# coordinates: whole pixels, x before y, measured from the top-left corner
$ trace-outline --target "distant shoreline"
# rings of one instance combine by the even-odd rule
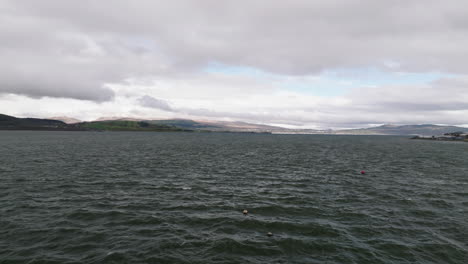
[[[446,136],[442,136],[434,137],[436,136],[427,137],[419,136],[415,136],[409,139],[416,140],[435,141],[449,141],[464,142],[468,142],[468,137],[464,136],[450,136],[444,135]]]

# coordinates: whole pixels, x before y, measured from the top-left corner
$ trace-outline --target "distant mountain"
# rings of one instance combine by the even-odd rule
[[[260,124],[256,124],[244,122],[236,121],[207,121],[206,124],[210,124],[215,126],[219,126],[234,131],[239,131],[260,132],[265,132],[284,131],[285,129],[286,128],[275,126],[266,125]]]
[[[140,119],[116,117],[114,118],[100,118],[100,121],[84,122],[80,122],[79,120],[66,117],[53,117],[53,119],[60,119],[64,121],[48,119],[26,118],[18,118],[0,114],[0,130],[56,130],[79,131],[166,131],[170,132],[181,131],[192,131],[235,132],[250,132],[259,133],[285,131],[289,129],[279,127],[241,122],[213,121],[199,121],[184,119],[154,120],[148,120],[144,121]]]
[[[285,128],[280,127],[257,124],[242,122],[216,121],[200,121],[185,119],[171,119],[169,120],[150,120],[144,121],[153,124],[160,124],[176,126],[176,127],[194,130],[213,131],[222,132],[265,132],[284,131]]]
[[[61,116],[57,117],[52,117],[48,118],[48,119],[61,121],[66,123],[69,124],[73,124],[82,122],[81,120],[74,118],[64,116]]]
[[[183,119],[169,119],[167,120],[146,120],[144,121],[153,124],[164,125],[168,125],[186,129],[197,130],[211,130],[220,128],[222,127],[210,125],[205,123],[199,122],[193,120]]]
[[[0,130],[62,130],[67,128],[67,124],[61,121],[47,119],[27,118],[18,118],[11,116],[0,114]]]
[[[85,122],[69,125],[84,130],[112,131],[156,131],[161,132],[165,131],[169,132],[184,131],[189,132],[193,130],[176,127],[171,125],[159,124],[151,124],[147,122],[139,121],[131,121],[113,120],[110,121],[101,121]]]
[[[143,121],[144,119],[135,118],[129,117],[101,117],[97,119],[92,122],[101,121]]]
[[[102,121],[84,122],[75,123],[76,119],[65,119],[69,124],[65,122],[51,119],[21,118],[0,114],[0,130],[67,130],[90,131],[202,131],[225,132],[283,133],[290,134],[326,134],[359,135],[400,135],[437,136],[447,133],[460,132],[468,132],[468,128],[453,126],[442,126],[429,124],[417,125],[405,125],[401,126],[393,125],[385,125],[363,129],[333,130],[291,129],[281,127],[241,122],[215,121],[201,121],[185,119],[151,120],[144,120],[132,118],[113,118]]]
[[[404,125],[400,126],[390,125],[385,125],[364,129],[360,129],[340,130],[334,131],[335,134],[339,134],[374,135],[419,135],[423,136],[442,135],[445,133],[457,132],[458,131],[463,132],[468,131],[468,128],[459,127],[455,126],[443,126],[428,124],[423,124],[421,125]]]
[[[168,125],[150,124],[146,122],[136,121],[122,121],[118,120],[110,121],[83,122],[71,124],[67,124],[61,121],[48,119],[26,118],[18,118],[11,116],[0,114],[0,130],[54,130],[77,131],[162,131],[172,132],[179,131],[192,131],[190,130]]]

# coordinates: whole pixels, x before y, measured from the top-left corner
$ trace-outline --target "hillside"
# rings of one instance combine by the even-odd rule
[[[150,124],[146,122],[136,121],[121,121],[117,120],[111,121],[106,121],[84,122],[71,124],[67,124],[64,122],[56,120],[31,118],[18,118],[11,116],[0,114],[0,130],[44,130],[77,131],[151,131],[170,132],[191,131],[193,130],[162,124]]]
[[[241,122],[215,121],[200,121],[185,119],[151,120],[144,121],[133,119],[122,119],[105,120],[67,124],[61,121],[48,119],[26,118],[18,118],[11,116],[0,114],[0,130],[59,130],[82,131],[164,131],[170,132],[189,131],[235,132],[247,132],[262,133],[267,132],[293,134],[330,134],[353,135],[403,135],[436,136],[456,132],[467,132],[468,128],[453,126],[442,126],[429,124],[417,125],[405,125],[401,126],[391,125],[385,125],[363,129],[331,130],[290,129],[274,126]]]
[[[288,129],[280,127],[257,124],[242,122],[216,121],[198,121],[186,119],[172,119],[168,120],[152,120],[144,121],[153,124],[159,124],[170,125],[186,129],[206,131],[227,132],[264,132],[283,131]]]
[[[144,121],[151,124],[158,125],[166,125],[173,126],[185,129],[196,130],[214,130],[223,128],[220,126],[213,125],[200,122],[192,120],[184,119],[171,119],[169,120],[152,120]]]
[[[0,129],[3,130],[63,130],[68,128],[67,124],[61,121],[47,119],[27,118],[18,118],[11,116],[0,114]]]
[[[169,125],[159,124],[151,124],[147,122],[137,121],[126,121],[114,120],[112,121],[104,121],[84,122],[72,125],[71,126],[87,130],[110,131],[166,131],[170,132],[183,131],[190,131],[192,130],[177,127]]]
[[[48,118],[48,119],[61,121],[68,124],[73,124],[83,122],[80,120],[75,118],[64,116],[58,116],[56,117],[52,117]]]

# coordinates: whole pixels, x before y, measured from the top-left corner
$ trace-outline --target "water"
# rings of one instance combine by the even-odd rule
[[[196,133],[82,132],[10,132],[0,132],[0,263],[468,263],[468,144],[457,142],[412,141],[404,137],[364,136],[276,135]],[[250,210],[248,216],[241,214],[244,209]],[[366,170],[368,174],[360,175],[359,170]]]

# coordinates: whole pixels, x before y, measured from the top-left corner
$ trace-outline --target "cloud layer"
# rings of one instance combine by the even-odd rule
[[[104,115],[121,115],[165,117],[183,116],[193,118],[228,118],[256,122],[315,127],[346,127],[380,123],[437,123],[466,124],[468,79],[468,33],[467,4],[463,1],[333,1],[308,1],[304,0],[278,1],[257,0],[251,1],[152,1],[148,0],[132,1],[63,1],[57,0],[29,1],[4,0],[0,5],[0,111],[13,114],[38,113],[44,115],[68,111],[65,102],[78,106],[69,115],[86,119]],[[377,69],[385,74],[442,73],[445,77],[413,83],[386,84],[377,79],[372,85],[352,84],[339,93],[331,95],[330,86],[322,88],[317,80],[324,79],[324,72],[346,69],[361,69],[356,78],[365,77],[365,69]],[[235,73],[223,71],[223,66],[251,69]],[[332,80],[337,87],[350,79],[344,76],[342,80]],[[39,111],[25,105],[36,101]],[[291,83],[301,83],[304,89],[297,89]]]

